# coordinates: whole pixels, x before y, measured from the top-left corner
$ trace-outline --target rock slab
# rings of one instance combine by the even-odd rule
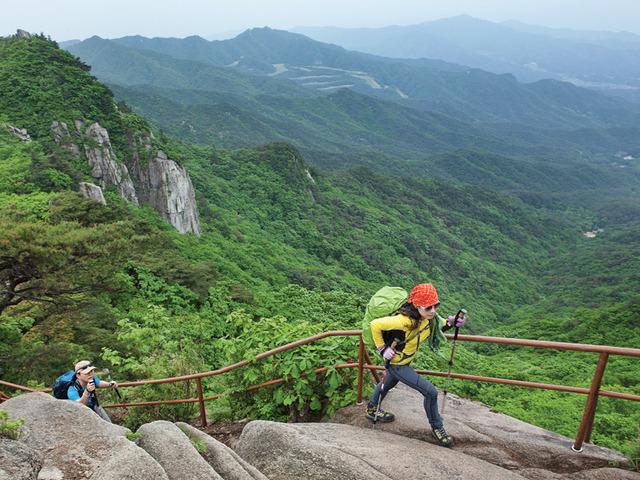
[[[472,480],[521,480],[526,477],[467,455],[421,441],[381,431],[365,430],[347,425],[325,423],[321,424],[287,424],[264,421],[252,421],[245,427],[236,447],[238,453],[272,480],[324,480],[332,478],[343,478],[353,480],[390,479],[423,479],[444,478]]]
[[[606,467],[613,465],[626,466],[629,460],[618,452],[586,443],[581,454],[571,450],[573,440],[556,433],[540,428],[506,415],[493,412],[485,405],[449,394],[444,416],[445,427],[455,440],[455,450],[511,470],[540,469],[561,474]],[[384,401],[384,409],[396,414],[396,421],[387,424],[378,423],[376,429],[434,443],[422,404],[422,395],[401,384],[389,392]],[[364,417],[364,406],[350,406],[337,412],[335,417],[326,421],[352,425],[372,429],[372,423]]]

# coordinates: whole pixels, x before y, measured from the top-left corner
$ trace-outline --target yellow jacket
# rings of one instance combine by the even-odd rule
[[[385,344],[390,345],[393,339],[397,339],[404,343],[407,338],[406,344],[401,343],[396,349],[397,353],[391,361],[391,364],[398,365],[404,365],[410,363],[413,359],[420,344],[427,342],[431,331],[429,324],[429,320],[423,318],[418,326],[420,334],[414,328],[412,330],[413,322],[408,316],[401,314],[391,316],[378,318],[373,320],[370,324],[372,336],[377,348],[384,346]],[[442,321],[442,326],[446,325],[446,320],[436,315],[433,321]]]

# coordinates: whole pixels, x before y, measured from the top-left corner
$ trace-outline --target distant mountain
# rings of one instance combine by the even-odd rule
[[[341,154],[371,150],[415,158],[424,157],[425,152],[436,153],[461,148],[485,148],[507,153],[508,145],[492,134],[486,133],[466,122],[438,112],[421,111],[348,90],[320,93],[285,80],[247,74],[243,71],[175,58],[155,52],[125,47],[114,42],[94,37],[69,49],[91,65],[93,73],[111,86],[118,98],[124,100],[139,112],[154,120],[158,127],[184,140],[214,144],[226,148],[253,146],[277,140],[289,141],[305,151],[321,151]]]
[[[115,42],[95,36],[80,43],[69,46],[67,50],[91,65],[93,73],[104,82],[126,85],[137,85],[144,84],[170,88],[178,88],[208,90],[243,95],[271,94],[276,95],[284,93],[287,97],[312,96],[316,94],[293,83],[262,76],[250,76],[232,69],[215,66],[211,63],[190,61],[151,51],[124,47]],[[190,45],[194,37],[184,40]]]
[[[533,81],[545,78],[552,78],[613,92],[640,90],[640,36],[626,33],[586,32],[535,27],[513,22],[502,24],[485,21],[464,15],[456,17],[407,26],[393,26],[381,28],[351,29],[328,27],[299,27],[293,30],[320,41],[338,44],[346,48],[383,56],[409,58],[435,58],[467,65],[496,73],[511,73],[523,81]]]
[[[262,76],[264,82],[279,79],[319,94],[326,94],[342,89],[348,89],[426,111],[438,111],[468,122],[515,123],[550,128],[606,127],[612,125],[635,125],[640,117],[638,109],[629,107],[626,103],[560,82],[548,80],[531,84],[520,84],[512,75],[498,75],[440,61],[419,59],[409,60],[390,59],[346,50],[340,47],[315,41],[299,34],[264,28],[249,30],[231,40],[209,42],[199,37],[189,37],[184,39],[129,37],[110,41],[139,51],[133,68],[117,54],[104,54],[102,45],[99,50],[83,42],[68,49],[93,65],[98,76],[105,81],[125,85],[149,83],[164,87],[179,87],[166,65],[180,69],[176,59],[194,61],[200,64],[192,73],[182,66],[181,87],[200,88],[208,81],[209,74],[203,63],[219,67],[226,66],[227,77],[238,71]],[[172,56],[176,62],[167,62],[166,55]],[[89,44],[97,39],[88,39]]]
[[[316,165],[333,168],[363,163],[372,166],[384,165],[397,171],[403,170],[403,160],[412,159],[420,162],[430,155],[462,149],[479,149],[509,156],[567,156],[563,152],[580,150],[598,152],[635,151],[634,135],[591,133],[578,135],[565,133],[577,127],[575,123],[562,124],[565,132],[527,126],[471,123],[465,114],[458,120],[449,115],[412,108],[342,89],[332,93],[321,93],[289,81],[247,74],[236,69],[177,59],[157,52],[130,48],[95,37],[69,49],[93,66],[93,72],[101,79],[109,83],[116,96],[153,121],[158,128],[185,141],[214,144],[220,147],[248,147],[280,139],[293,143]],[[570,91],[593,96],[588,92],[560,83]],[[570,95],[555,93],[566,101]],[[419,164],[415,168],[416,172],[423,171]],[[212,43],[195,40],[202,45]],[[532,107],[530,113],[536,115],[536,109]],[[530,89],[545,85],[533,84]],[[509,97],[504,100],[509,108]]]
[[[622,31],[616,32],[597,30],[579,30],[564,28],[553,28],[529,24],[512,20],[503,22],[501,24],[518,31],[544,35],[557,38],[572,40],[605,46],[612,48],[618,48],[622,49],[631,48],[640,48],[640,35],[630,32]]]
[[[83,40],[77,39],[72,39],[70,40],[58,42],[58,45],[62,48],[66,48],[70,46],[74,45],[81,42]]]

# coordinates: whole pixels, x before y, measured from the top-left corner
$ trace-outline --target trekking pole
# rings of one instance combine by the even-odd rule
[[[112,387],[114,386],[110,387],[115,391],[116,395],[121,403],[123,403],[123,398],[119,391],[117,387]],[[109,369],[104,369],[104,371],[107,375],[108,382],[109,382],[111,386],[112,382],[112,378]]]
[[[453,324],[455,327],[454,337],[454,341],[451,349],[451,353],[450,358],[448,364],[448,370],[444,388],[443,393],[443,399],[441,413],[444,413],[445,409],[447,396],[448,392],[448,386],[451,374],[457,341],[459,331],[459,327],[455,326],[461,315],[464,317],[467,313],[465,309],[460,309],[454,318]]]
[[[115,392],[117,396],[121,403],[123,402],[123,398],[119,391],[117,387],[113,387],[113,389]]]
[[[376,409],[376,411],[374,415],[373,426],[372,428],[375,429],[380,410],[384,389],[385,384],[388,377],[388,371],[390,364],[390,360],[385,360],[385,373],[381,382],[380,387],[378,399]],[[392,341],[391,348],[395,350],[396,346],[401,342],[397,338]]]

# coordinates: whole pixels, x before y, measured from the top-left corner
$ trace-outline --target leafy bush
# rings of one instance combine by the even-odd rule
[[[8,438],[13,440],[17,440],[20,434],[20,428],[24,423],[24,419],[18,419],[13,421],[9,420],[9,413],[3,410],[0,410],[0,437]]]

